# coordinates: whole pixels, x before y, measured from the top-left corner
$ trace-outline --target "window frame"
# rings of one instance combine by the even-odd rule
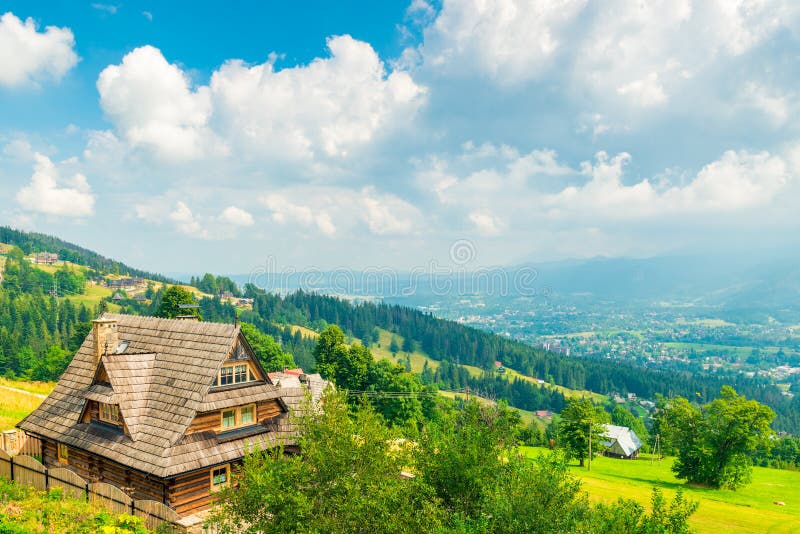
[[[98,420],[111,424],[122,426],[122,417],[119,409],[119,405],[100,402],[98,402]],[[104,413],[107,409],[110,413]]]
[[[226,487],[230,484],[230,477],[231,473],[230,464],[225,464],[225,465],[213,468],[209,471],[210,491],[220,490]],[[219,472],[224,470],[225,477],[225,482],[215,483],[215,472]]]
[[[214,387],[220,387],[244,384],[255,381],[257,379],[249,361],[243,362],[235,362],[226,364],[220,367],[215,379]]]
[[[57,442],[57,458],[59,462],[68,465],[69,449],[67,445],[63,443]]]
[[[221,422],[220,426],[223,431],[233,429],[237,427],[236,420],[236,411],[235,407],[234,409],[225,409],[221,410]],[[225,425],[226,419],[226,413],[232,413],[232,421],[233,421],[231,425]]]
[[[221,432],[224,432],[258,424],[257,411],[257,404],[254,403],[244,405],[220,410],[220,426]],[[252,419],[247,422],[242,422],[242,411],[249,408],[252,409]],[[225,414],[231,412],[234,414],[233,421],[233,426],[225,426]]]
[[[256,417],[256,404],[246,405],[241,407],[238,411],[239,415],[239,422],[240,426],[247,426],[255,423]],[[248,408],[250,412],[250,420],[245,423],[243,415]]]

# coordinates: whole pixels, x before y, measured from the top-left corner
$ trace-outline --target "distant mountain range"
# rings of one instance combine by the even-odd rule
[[[286,293],[301,288],[305,290],[351,297],[381,297],[388,301],[419,305],[444,297],[459,297],[459,290],[468,295],[495,295],[499,277],[509,281],[507,297],[524,296],[513,284],[525,270],[529,279],[525,288],[557,299],[607,301],[622,304],[684,304],[753,314],[800,313],[800,254],[795,252],[793,257],[789,254],[717,254],[662,256],[643,259],[619,258],[599,258],[539,263],[526,263],[510,267],[500,267],[489,271],[494,277],[459,270],[448,275],[438,274],[435,279],[427,275],[414,275],[404,272],[390,274],[386,272],[350,271],[346,277],[341,271],[317,273],[312,278],[299,272],[288,277],[245,274],[228,275],[240,285],[251,282],[274,291]],[[451,287],[450,294],[441,294],[444,287]]]

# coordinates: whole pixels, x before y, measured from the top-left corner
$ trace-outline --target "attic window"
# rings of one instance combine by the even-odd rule
[[[127,349],[129,345],[129,341],[121,341],[117,347],[115,351],[115,354],[122,354]]]
[[[225,431],[255,424],[256,405],[254,404],[253,404],[227,409],[221,412],[221,430]]]
[[[121,426],[122,424],[122,419],[119,410],[119,406],[114,404],[99,403],[99,419],[105,422]]]
[[[253,380],[253,374],[246,362],[242,364],[226,365],[221,368],[219,372],[214,385],[217,386],[223,386],[248,382]]]

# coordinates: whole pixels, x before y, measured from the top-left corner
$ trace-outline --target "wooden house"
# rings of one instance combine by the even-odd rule
[[[639,438],[633,430],[627,427],[619,426],[608,424],[604,424],[603,437],[603,444],[606,448],[603,453],[604,455],[617,458],[634,459],[638,457],[642,444]]]
[[[285,385],[271,382],[237,325],[114,314],[102,314],[51,394],[17,427],[41,439],[43,464],[53,466],[67,466],[85,479],[116,484],[134,498],[162,501],[184,517],[209,508],[215,492],[229,484],[231,472],[241,461],[249,447],[257,444],[262,450],[282,444],[291,451],[294,433],[286,418],[291,409],[301,409],[309,391],[316,399],[326,384],[318,375],[303,375]]]

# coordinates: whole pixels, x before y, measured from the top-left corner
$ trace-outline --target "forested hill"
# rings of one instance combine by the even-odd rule
[[[320,332],[327,324],[337,324],[348,334],[369,346],[374,342],[379,329],[394,333],[418,347],[439,365],[423,372],[422,381],[451,389],[467,387],[479,389],[518,408],[559,410],[564,401],[563,395],[529,380],[509,380],[493,372],[495,360],[525,375],[577,390],[588,390],[603,394],[632,392],[643,398],[677,395],[705,402],[715,397],[723,384],[732,385],[742,394],[770,405],[777,412],[774,428],[800,435],[800,397],[788,399],[775,387],[758,378],[750,379],[739,376],[705,376],[646,368],[616,360],[571,358],[402,306],[370,303],[354,304],[329,296],[299,292],[284,297],[266,293],[249,284],[245,289],[245,296],[253,299],[253,310],[239,310],[240,320],[255,324],[261,331],[274,336],[302,367],[310,369],[315,363],[310,354],[315,340],[300,334],[292,325],[308,327]],[[89,318],[97,315],[103,302],[81,300],[85,281],[80,274],[64,267],[50,274],[23,260],[22,252],[42,250],[60,253],[64,259],[92,268],[101,273],[121,273],[164,281],[163,277],[129,267],[82,248],[45,235],[24,233],[0,227],[0,242],[14,244],[23,251],[9,253],[0,298],[0,374],[52,380],[65,368],[75,348],[87,331]],[[200,311],[205,320],[233,322],[237,311],[232,304],[206,297],[200,300]],[[150,290],[143,300],[127,298],[114,304],[125,313],[153,314],[161,302],[161,291]],[[54,276],[59,278],[59,288],[74,285],[73,297],[52,297],[45,291]],[[478,376],[463,365],[478,367],[486,372]],[[228,279],[214,279],[217,287],[227,287]]]
[[[614,391],[622,393],[631,392],[646,398],[654,398],[656,394],[671,396],[675,395],[705,401],[716,397],[722,385],[733,385],[740,393],[772,406],[778,414],[774,425],[778,429],[800,434],[800,398],[789,400],[775,387],[765,382],[736,375],[725,377],[692,375],[688,373],[645,368],[616,360],[596,359],[577,359],[550,352],[504,337],[489,333],[413,309],[394,305],[367,303],[355,305],[333,297],[299,292],[283,297],[264,293],[251,286],[246,286],[246,295],[255,299],[254,312],[258,317],[272,321],[311,326],[323,322],[338,324],[347,332],[368,344],[375,327],[386,329],[417,342],[423,351],[436,360],[471,365],[490,371],[495,361],[529,376],[553,381],[559,385],[578,390],[584,389],[604,394]]]
[[[46,252],[57,253],[60,259],[91,268],[102,273],[106,273],[139,277],[169,283],[175,283],[175,281],[159,274],[152,273],[131,267],[123,263],[110,259],[92,251],[52,236],[38,233],[21,231],[5,226],[0,226],[0,243],[17,246],[26,254],[38,252]]]

